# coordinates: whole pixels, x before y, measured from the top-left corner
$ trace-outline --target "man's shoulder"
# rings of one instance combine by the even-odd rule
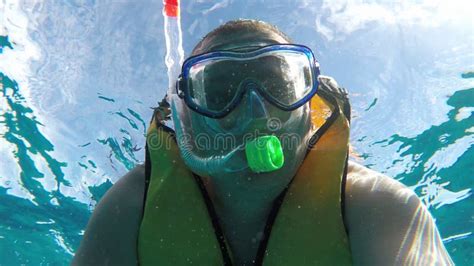
[[[119,206],[122,208],[128,207],[134,209],[138,207],[142,206],[143,198],[145,187],[145,169],[144,165],[138,165],[135,167],[126,174],[117,180],[114,184],[107,192],[100,201],[95,210],[101,212],[101,209],[108,209],[110,205]]]
[[[137,238],[142,215],[145,184],[145,169],[143,165],[138,165],[121,178],[110,188],[97,205],[90,219],[80,246],[75,255],[72,265],[135,265],[137,260],[136,247]]]
[[[416,195],[413,191],[398,181],[381,173],[377,172],[355,162],[349,160],[346,188],[346,193],[354,194],[358,193],[369,194],[373,196],[382,195],[390,196],[391,195],[398,198],[406,203],[409,198]]]
[[[117,215],[124,217],[124,213],[133,214],[133,217],[140,216],[143,208],[143,203],[145,188],[145,167],[142,165],[138,165],[119,179],[107,192],[96,207],[94,214],[99,212],[108,213],[113,209],[120,208],[121,212]]]
[[[418,209],[424,207],[417,195],[412,190],[396,180],[383,174],[370,169],[354,162],[349,162],[348,171],[345,189],[345,197],[346,213],[349,217],[376,221],[381,219],[380,215],[386,216],[388,215],[396,217],[393,220],[408,218]]]
[[[350,161],[347,175],[345,199],[345,220],[349,235],[354,261],[361,265],[452,265],[452,261],[445,249],[433,219],[425,206],[412,190],[394,179]]]
[[[123,176],[112,186],[111,191],[116,190],[136,190],[140,191],[143,189],[145,182],[145,168],[144,164],[141,164],[136,166],[126,174]]]

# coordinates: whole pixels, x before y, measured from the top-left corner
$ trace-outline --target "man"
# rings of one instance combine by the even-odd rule
[[[154,115],[147,137],[147,155],[145,165],[138,166],[118,181],[96,207],[74,261],[73,265],[189,265],[448,265],[453,264],[444,247],[432,218],[415,194],[398,182],[347,160],[350,111],[347,95],[331,78],[319,75],[319,67],[308,47],[292,44],[287,36],[269,24],[251,20],[240,20],[226,23],[208,34],[195,48],[192,57],[186,60],[176,88],[170,95],[175,132],[163,125],[167,108],[165,104]]]

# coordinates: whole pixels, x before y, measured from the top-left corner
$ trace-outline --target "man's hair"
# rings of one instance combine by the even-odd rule
[[[192,52],[192,54],[195,54],[197,50],[201,50],[202,47],[205,40],[211,39],[223,35],[234,34],[237,32],[247,32],[251,31],[259,33],[265,32],[274,33],[280,36],[284,39],[289,43],[293,42],[290,37],[281,31],[275,26],[265,22],[256,20],[246,19],[239,19],[230,21],[216,28],[203,37],[199,43],[195,47]]]

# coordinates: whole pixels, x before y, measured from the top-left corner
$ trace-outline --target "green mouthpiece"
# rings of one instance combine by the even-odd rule
[[[252,171],[259,173],[262,172],[268,172],[276,170],[282,167],[284,162],[284,157],[280,140],[276,137],[272,135],[259,137],[246,143],[245,150],[248,164]]]

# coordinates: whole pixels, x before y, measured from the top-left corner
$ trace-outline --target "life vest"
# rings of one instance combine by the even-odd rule
[[[351,265],[351,256],[347,235],[343,221],[343,193],[347,164],[350,116],[350,109],[346,95],[328,78],[322,77],[320,81],[319,93],[311,99],[311,118],[315,131],[309,144],[307,155],[291,182],[275,201],[266,225],[264,235],[257,253],[256,265]],[[138,240],[138,257],[140,265],[233,265],[233,259],[210,199],[199,176],[192,173],[186,166],[180,155],[173,131],[161,123],[155,114],[147,133],[146,160],[146,186],[143,215]]]

